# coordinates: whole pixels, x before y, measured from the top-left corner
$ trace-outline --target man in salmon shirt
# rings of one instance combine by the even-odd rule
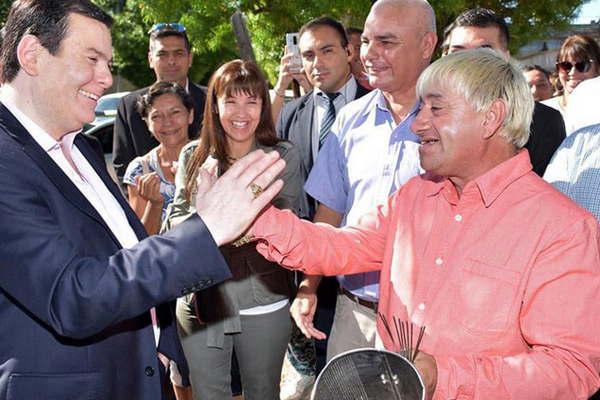
[[[521,71],[512,62],[486,49],[451,54],[430,65],[420,77],[416,91],[423,104],[411,128],[420,138],[419,158],[426,173],[407,182],[386,203],[361,218],[357,225],[340,229],[299,220],[290,213],[270,207],[251,227],[260,252],[284,266],[314,274],[334,275],[381,270],[379,311],[388,322],[395,318],[427,328],[415,364],[424,379],[428,399],[586,399],[599,388],[600,350],[600,254],[599,231],[596,219],[533,173],[528,152],[522,149],[528,138],[534,102]],[[387,349],[398,350],[379,317],[378,334]]]

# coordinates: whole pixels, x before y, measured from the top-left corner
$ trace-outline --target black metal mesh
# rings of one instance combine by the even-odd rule
[[[385,350],[365,349],[358,349],[343,353],[330,360],[316,380],[311,399],[316,400],[403,400],[423,400],[425,396],[422,380],[415,368],[408,360],[397,354]]]

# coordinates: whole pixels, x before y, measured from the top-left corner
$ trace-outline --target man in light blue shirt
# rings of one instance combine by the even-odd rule
[[[582,128],[568,136],[555,153],[544,175],[544,179],[581,206],[590,211],[600,222],[600,123]]]
[[[305,189],[319,204],[314,220],[338,226],[356,223],[360,215],[387,200],[388,196],[409,179],[419,173],[418,141],[410,127],[418,108],[415,86],[419,75],[428,65],[437,40],[433,8],[424,0],[403,1],[395,0],[380,0],[374,4],[367,18],[362,38],[361,59],[369,76],[369,82],[376,90],[348,104],[340,112],[309,176]],[[373,347],[375,340],[375,325],[379,277],[377,273],[340,277],[341,287],[337,302],[333,326],[328,344],[328,359],[344,351],[360,347]],[[320,277],[309,276],[301,283],[297,299],[303,314],[298,324],[305,335],[320,338],[326,336],[311,324],[316,301],[314,296]]]

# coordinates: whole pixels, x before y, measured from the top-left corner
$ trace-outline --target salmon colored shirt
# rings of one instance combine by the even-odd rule
[[[340,229],[299,220],[289,212],[270,208],[255,223],[252,233],[262,241],[256,246],[262,254],[284,266],[314,274],[338,275],[381,269],[380,311],[390,322],[393,316],[427,327],[420,349],[436,357],[438,378],[434,399],[587,399],[600,385],[600,283],[599,228],[594,217],[558,192],[532,172],[528,153],[523,151],[466,185],[460,197],[449,180],[430,181],[424,176],[413,178],[389,199],[388,204],[363,217],[358,226]],[[386,348],[397,350],[379,318],[378,332]]]

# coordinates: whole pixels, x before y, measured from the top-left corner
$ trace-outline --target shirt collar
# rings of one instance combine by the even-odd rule
[[[344,104],[345,104],[351,101],[356,97],[357,85],[355,78],[350,74],[348,81],[336,92],[341,94],[337,98],[342,97]],[[316,101],[325,100],[323,96],[324,92],[318,88],[315,87],[313,91],[313,97]]]
[[[532,170],[532,166],[530,160],[528,151],[523,149],[514,156],[498,165],[467,184],[463,190],[462,196],[474,190],[478,192],[485,206],[490,207],[493,203],[504,191],[507,187]],[[428,197],[437,195],[442,191],[447,194],[446,198],[449,202],[454,203],[453,198],[457,198],[455,187],[449,179],[439,179],[428,173],[424,177],[428,176],[433,185],[427,190]]]
[[[28,116],[20,110],[13,100],[11,96],[6,93],[6,87],[1,96],[0,95],[2,102],[18,121],[28,132],[32,137],[44,151],[49,152],[61,144],[56,140]],[[76,134],[82,131],[80,130],[66,134],[63,138],[70,147],[72,147]]]
[[[391,112],[389,109],[387,102],[383,93],[380,89],[373,89],[376,93],[376,98],[374,103],[377,111],[383,112],[389,115],[389,117],[393,119]],[[406,116],[403,121],[409,118],[414,113],[418,112],[421,102],[417,100],[411,110]],[[365,116],[367,114],[372,110],[366,109],[362,112]]]

